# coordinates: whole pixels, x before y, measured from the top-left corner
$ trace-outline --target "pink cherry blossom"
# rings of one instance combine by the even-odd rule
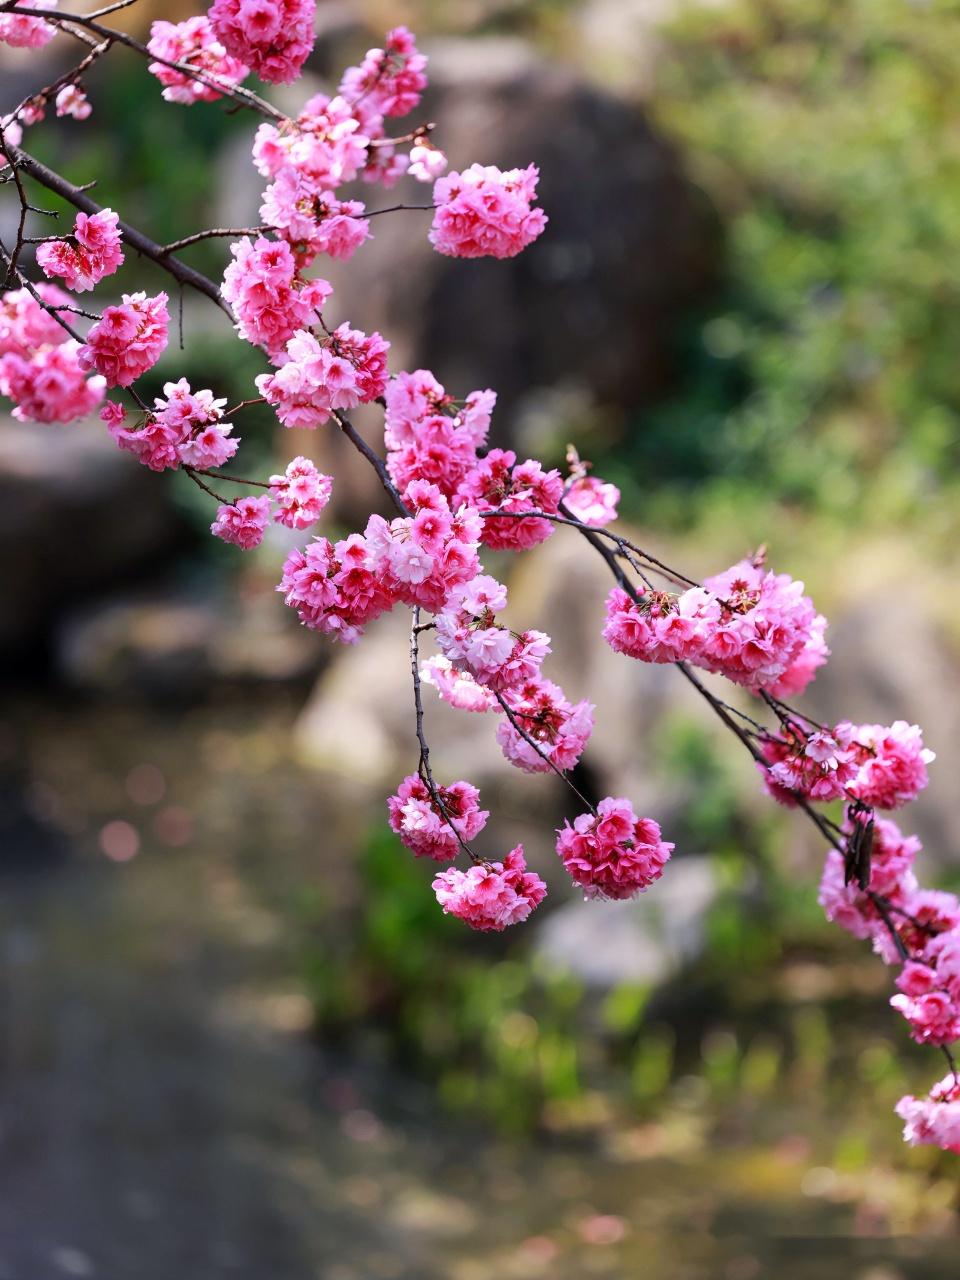
[[[44,47],[57,33],[56,26],[35,16],[18,16],[17,11],[18,5],[14,5],[13,10],[0,14],[0,43],[6,43],[14,47],[38,49]],[[56,8],[57,0],[30,0],[30,3],[24,3],[22,7],[37,10],[52,10]]]
[[[433,888],[444,913],[455,915],[479,931],[501,931],[508,926],[525,921],[546,895],[546,885],[538,875],[527,871],[522,845],[517,845],[502,861],[475,865],[464,871],[454,867],[439,873],[433,882]]]
[[[272,228],[290,244],[300,265],[306,266],[320,253],[342,260],[348,259],[371,235],[369,221],[361,216],[366,206],[355,200],[340,201],[332,191],[318,189],[312,181],[294,169],[284,168],[266,190],[260,212],[264,223]]]
[[[516,465],[516,454],[510,450],[492,449],[466,474],[458,487],[456,500],[475,506],[482,515],[489,511],[516,512],[542,511],[549,514],[556,514],[563,490],[562,478],[557,470],[545,471],[539,462],[531,459]],[[554,532],[554,525],[549,521],[532,517],[518,518],[498,516],[484,519],[483,542],[493,549],[525,550],[542,542]]]
[[[55,103],[55,110],[58,117],[70,116],[79,121],[89,118],[92,112],[92,107],[82,89],[77,84],[68,84],[60,89],[56,96]]]
[[[439,648],[457,669],[467,672],[482,684],[495,691],[522,685],[537,676],[544,658],[550,651],[550,638],[540,631],[532,630],[516,633],[496,623],[495,617],[506,605],[507,589],[490,576],[481,574],[450,592],[447,602],[436,617],[436,635]]]
[[[364,626],[392,607],[394,601],[384,589],[375,572],[373,559],[363,535],[353,534],[333,545],[325,538],[317,538],[302,550],[293,550],[284,562],[282,579],[277,589],[284,594],[285,603],[296,610],[303,624],[346,643],[355,644],[362,634]]]
[[[910,1095],[901,1098],[895,1108],[896,1113],[904,1122],[904,1140],[911,1145],[933,1145],[960,1155],[960,1082],[951,1072],[931,1089],[929,1096],[923,1099]]]
[[[289,83],[299,76],[303,64],[313,48],[316,0],[215,0],[207,13],[213,32],[229,53],[265,81],[275,84]]]
[[[362,102],[369,108],[384,116],[395,117],[406,115],[418,105],[427,80],[424,70],[428,59],[418,52],[413,35],[401,25],[388,33],[384,49],[369,49],[360,67],[347,68],[339,87],[339,94],[349,102]]]
[[[176,24],[161,20],[152,23],[148,50],[156,58],[185,64],[204,74],[204,80],[195,79],[160,62],[150,62],[148,69],[164,87],[162,96],[166,101],[188,105],[200,101],[213,102],[222,96],[208,79],[219,81],[226,88],[233,88],[249,75],[249,67],[230,55],[217,37],[207,15],[198,15]]]
[[[920,727],[899,720],[890,725],[858,725],[845,721],[836,726],[835,733],[859,767],[850,790],[865,804],[883,809],[896,809],[911,801],[927,786],[928,778],[926,766],[935,759],[935,754],[924,747]]]
[[[254,139],[253,155],[256,168],[264,177],[277,178],[284,170],[289,169],[311,181],[317,190],[333,190],[357,178],[366,165],[370,138],[353,107],[343,98],[317,94],[309,99],[294,123],[281,128],[267,122],[260,126]],[[379,132],[382,122],[378,115],[368,126]]]
[[[407,170],[410,176],[420,182],[434,182],[446,171],[448,161],[444,152],[428,143],[416,143],[411,149],[409,156],[409,164]]]
[[[593,704],[583,700],[573,705],[558,686],[540,676],[519,686],[506,690],[503,696],[519,729],[505,716],[497,726],[497,740],[506,758],[522,770],[532,773],[548,772],[552,766],[562,771],[572,769],[578,762],[593,730]],[[526,738],[536,742],[535,748]]]
[[[370,402],[383,394],[387,382],[386,355],[389,346],[376,331],[369,335],[343,324],[327,337],[319,339],[306,330],[299,330],[286,344],[286,362],[273,374],[258,375],[256,384],[262,395],[276,410],[281,423],[288,427],[313,428],[326,423],[335,411],[351,409],[358,404]]]
[[[474,839],[483,828],[489,815],[488,811],[479,809],[479,791],[466,781],[458,781],[447,787],[438,787],[439,805],[425,782],[418,774],[411,774],[402,781],[396,794],[387,799],[390,827],[399,835],[401,842],[419,857],[427,857],[440,862],[451,861],[462,849],[451,824],[464,842]]]
[[[473,391],[462,404],[455,401],[428,370],[417,370],[412,373],[400,373],[390,380],[386,388],[385,439],[388,469],[395,484],[402,490],[415,480],[425,480],[437,485],[447,498],[452,498],[467,472],[477,464],[477,448],[485,443],[496,396],[492,391]]]
[[[103,398],[107,382],[100,376],[87,378],[79,360],[80,346],[76,341],[69,339],[52,346],[44,345],[27,356],[11,350],[0,357],[0,393],[14,401],[13,417],[20,421],[53,422],[68,422],[92,412]]]
[[[211,526],[211,532],[217,537],[234,544],[245,550],[253,549],[260,544],[269,521],[270,499],[266,496],[240,498],[232,504],[223,504],[218,507],[216,519]]]
[[[274,363],[287,360],[285,347],[298,330],[308,329],[317,322],[319,312],[333,291],[329,282],[319,278],[306,282],[299,276],[295,257],[289,245],[282,241],[271,241],[261,237],[254,242],[245,237],[230,246],[233,259],[224,272],[223,295],[233,308],[238,334],[247,341],[264,349]]]
[[[131,295],[124,294],[122,304],[105,308],[100,321],[93,326],[78,354],[79,363],[84,370],[94,369],[106,378],[108,386],[128,386],[156,363],[167,344],[168,328],[167,295],[163,292],[151,298],[141,292]]]
[[[481,684],[468,672],[457,670],[445,655],[436,655],[424,661],[420,668],[420,675],[423,682],[435,687],[440,697],[452,707],[469,712],[485,712],[498,709],[499,705],[493,692]]]
[[[629,800],[622,798],[605,798],[597,807],[597,811],[578,815],[572,826],[568,823],[558,832],[557,851],[573,881],[584,888],[586,897],[629,898],[646,889],[661,876],[674,846],[662,840],[659,824],[648,818],[637,818]]]
[[[271,475],[270,480],[270,492],[276,504],[274,520],[291,529],[304,529],[317,522],[331,498],[333,478],[320,472],[312,461],[302,456],[297,456],[288,465],[283,475]]]
[[[493,257],[501,259],[514,257],[537,238],[546,227],[547,217],[539,207],[532,207],[539,175],[536,165],[504,172],[492,166],[474,164],[461,173],[452,172],[438,179],[434,187],[433,200],[436,210],[429,236],[430,241],[441,254],[461,258]]]
[[[837,738],[824,730],[817,730],[796,721],[782,726],[776,735],[766,735],[758,743],[768,766],[760,766],[769,794],[788,806],[796,804],[797,797],[804,797],[812,801],[827,802],[851,793],[849,788],[857,773],[852,752],[845,748]]]
[[[36,254],[37,262],[48,277],[58,276],[64,279],[68,288],[76,292],[91,290],[99,281],[115,272],[124,260],[118,223],[119,216],[110,209],[104,209],[94,215],[77,212],[73,232],[73,244],[65,240],[49,241],[38,246]]]
[[[592,527],[603,527],[617,519],[617,510],[621,495],[618,487],[593,476],[582,476],[573,480],[565,490],[563,500],[573,517]]]

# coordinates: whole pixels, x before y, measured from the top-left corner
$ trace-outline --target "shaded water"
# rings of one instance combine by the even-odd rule
[[[308,878],[335,896],[345,890],[359,822],[344,791],[302,773],[285,756],[292,706],[275,703],[183,713],[114,708],[89,715],[30,705],[14,710],[0,741],[19,771],[5,807],[2,925],[4,1039],[0,1104],[0,1280],[91,1276],[114,1280],[207,1280],[218,1275],[283,1280],[484,1280],[495,1277],[627,1276],[886,1280],[957,1275],[947,1204],[927,1206],[936,1238],[876,1238],[892,1221],[870,1207],[891,1197],[882,1186],[849,1194],[832,1170],[817,1163],[818,1142],[783,1139],[776,1094],[744,1132],[717,1139],[694,1090],[661,1121],[513,1145],[439,1111],[427,1087],[404,1077],[375,1055],[351,1058],[313,1042],[291,946],[289,905]],[[822,1121],[812,1106],[790,1122],[797,1133]]]

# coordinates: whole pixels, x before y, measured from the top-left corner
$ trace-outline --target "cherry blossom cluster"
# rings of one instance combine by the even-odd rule
[[[128,387],[140,376],[154,365],[167,345],[169,321],[166,292],[149,298],[143,291],[131,295],[123,294],[121,304],[106,307],[100,319],[90,330],[78,354],[79,367],[87,371],[94,370],[105,378],[108,386]]]
[[[48,277],[61,277],[68,288],[76,293],[92,290],[99,281],[115,272],[124,260],[118,227],[119,217],[115,212],[105,209],[94,215],[77,212],[71,241],[59,239],[40,244],[36,253],[37,263]]]
[[[238,333],[245,340],[264,349],[271,360],[279,363],[286,359],[286,345],[299,330],[308,330],[317,323],[320,310],[333,291],[327,281],[318,278],[307,282],[300,277],[292,250],[285,242],[245,237],[231,244],[232,261],[225,269],[222,294],[232,308]]]
[[[143,415],[139,423],[132,428],[125,425],[126,411],[120,402],[108,401],[99,414],[120,448],[129,451],[145,466],[156,472],[186,465],[205,470],[220,467],[236,454],[240,439],[231,435],[232,423],[223,421],[224,399],[215,397],[208,388],[193,393],[185,377],[175,383],[169,382],[163,386],[164,396],[155,398],[154,409]]]
[[[73,306],[69,296],[53,284],[41,282],[33,287],[37,296],[25,287],[0,295],[0,393],[14,401],[13,416],[19,420],[45,423],[68,422],[91,413],[103,398],[107,383],[102,376],[87,377],[79,359],[81,346],[56,319],[57,307],[66,310]]]
[[[376,331],[368,335],[344,323],[328,335],[317,336],[308,330],[298,330],[286,344],[286,360],[275,373],[259,375],[256,379],[257,388],[268,403],[276,409],[279,420],[286,427],[313,429],[326,423],[338,411],[349,410],[362,403],[369,403],[383,395],[387,380],[386,355],[390,345]]]
[[[885,810],[897,809],[915,799],[928,783],[927,765],[935,759],[934,753],[924,747],[920,728],[900,720],[889,726],[854,724],[845,720],[830,730],[813,727],[799,719],[786,720],[778,734],[764,735],[760,747],[767,765],[760,767],[769,791],[778,801],[792,806],[800,796],[813,801],[829,801],[845,797],[859,801],[862,805]]]
[[[546,896],[546,885],[538,874],[527,871],[522,845],[517,845],[501,862],[475,864],[465,871],[453,867],[439,873],[433,881],[433,888],[444,913],[455,915],[478,931],[501,931],[508,926],[523,922]]]
[[[594,811],[578,815],[572,826],[567,822],[558,834],[557,851],[566,869],[574,881],[583,888],[587,898],[603,897],[615,899],[629,898],[646,889],[661,876],[675,845],[662,840],[660,826],[650,818],[638,819],[629,800],[624,798],[605,798]]]
[[[491,449],[462,479],[456,495],[459,500],[472,503],[486,516],[488,512],[513,513],[540,511],[555,516],[563,493],[563,483],[559,470],[545,471],[541,463],[531,458],[518,465],[513,450]],[[499,517],[484,519],[483,541],[490,549],[520,551],[528,549],[546,540],[554,532],[554,525],[547,519],[529,516],[507,519]]]
[[[803,593],[803,583],[763,569],[762,563],[746,560],[707,580],[702,587],[691,587],[679,595],[645,589],[637,603],[622,587],[613,588],[607,599],[604,637],[614,650],[649,663],[689,662],[757,692],[763,689],[777,696],[801,692],[828,654],[824,641],[825,620]]]
[[[426,480],[436,485],[447,498],[453,498],[466,474],[477,465],[477,450],[485,445],[497,394],[489,389],[470,393],[464,402],[457,402],[429,370],[420,369],[411,373],[401,372],[391,379],[386,389],[385,427],[386,465],[393,481],[401,491],[415,480]]]
[[[13,47],[37,49],[42,48],[52,40],[56,34],[56,27],[40,18],[34,16],[17,14],[15,5],[12,11],[0,13],[0,43],[5,43]],[[55,10],[58,0],[31,0],[22,7],[40,10]]]
[[[420,774],[412,774],[402,780],[396,794],[388,799],[388,812],[391,829],[397,834],[404,845],[418,857],[427,857],[439,862],[450,862],[458,856],[462,843],[475,839],[485,825],[490,812],[479,808],[479,791],[468,782],[458,781],[447,787],[435,787],[434,793]]]
[[[219,82],[226,88],[231,88],[242,82],[249,74],[249,68],[237,58],[230,55],[215,33],[209,16],[194,16],[176,24],[161,20],[153,22],[147,48],[154,58],[164,60],[150,63],[148,69],[163,85],[163,97],[166,101],[188,105],[197,102],[213,102],[222,95],[210,81]],[[204,75],[200,79],[167,65],[172,62],[183,63]]]
[[[462,172],[452,172],[438,179],[434,187],[434,204],[436,208],[429,236],[434,247],[444,255],[461,258],[493,257],[499,259],[513,258],[541,235],[548,219],[540,206],[533,206],[540,172],[535,165],[503,172],[492,166],[474,164]]]
[[[290,83],[300,74],[302,65],[313,49],[316,0],[215,0],[207,14],[213,31],[228,53],[266,82],[277,84]]]

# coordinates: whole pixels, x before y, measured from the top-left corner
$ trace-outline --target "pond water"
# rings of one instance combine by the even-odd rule
[[[743,1280],[774,1275],[789,1280],[946,1280],[958,1274],[949,1186],[915,1172],[891,1191],[891,1172],[880,1169],[853,1185],[818,1159],[820,1113],[798,1114],[785,1138],[775,1093],[746,1133],[682,1096],[663,1119],[508,1143],[480,1125],[445,1115],[428,1088],[374,1056],[317,1043],[293,954],[286,904],[306,877],[320,878],[333,893],[345,878],[358,823],[346,789],[300,772],[285,753],[294,702],[276,700],[191,710],[21,704],[9,710],[0,738],[9,769],[3,808],[2,934],[4,1034],[0,1102],[0,1280],[100,1277],[109,1280],[209,1280],[220,1275],[275,1280],[480,1280],[502,1278],[663,1277],[673,1280]],[[896,1232],[899,1186],[913,1201],[926,1195],[923,1236]]]

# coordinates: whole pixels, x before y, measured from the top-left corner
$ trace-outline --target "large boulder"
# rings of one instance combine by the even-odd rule
[[[126,455],[120,453],[104,431],[77,424],[65,426],[28,424],[4,421],[0,423],[0,576],[4,584],[4,606],[0,611],[0,653],[6,661],[40,657],[54,624],[79,600],[138,574],[154,571],[184,532],[164,496],[165,486]]]

